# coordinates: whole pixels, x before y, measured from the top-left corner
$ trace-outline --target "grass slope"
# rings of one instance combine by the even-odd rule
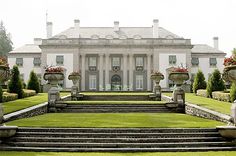
[[[73,104],[164,104],[167,102],[163,101],[67,101],[64,103]]]
[[[47,101],[48,99],[48,94],[46,93],[40,93],[35,96],[33,96],[21,99],[16,100],[3,103],[4,114],[6,114],[20,110],[26,108],[42,103]],[[69,95],[69,93],[61,93],[61,96]]]
[[[232,151],[228,151],[212,152],[172,152],[155,152],[149,153],[151,152],[137,153],[94,153],[96,152],[88,153],[77,153],[59,152],[61,153],[53,152],[14,152],[10,151],[10,152],[1,151],[1,156],[235,156],[236,154],[236,152]]]
[[[185,94],[186,96],[186,101],[193,104],[196,104],[203,107],[220,112],[226,114],[230,114],[230,111],[231,103],[227,102],[220,101],[209,98],[202,97],[200,96],[196,96],[195,94],[191,93],[187,93]],[[172,93],[164,93],[164,95],[171,96],[172,96]]]
[[[13,121],[7,123],[7,125],[14,125],[24,127],[160,127],[164,127],[168,128],[175,127],[213,127],[225,124],[220,122],[215,121],[196,117],[183,114],[171,113],[50,113],[48,114],[42,115],[29,118],[21,119]]]

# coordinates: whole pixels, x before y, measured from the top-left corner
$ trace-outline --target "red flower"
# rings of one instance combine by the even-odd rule
[[[61,67],[47,67],[45,71],[45,72],[52,73],[62,72],[65,70]]]
[[[177,68],[173,68],[172,72],[188,72],[188,69],[183,67],[179,67]]]

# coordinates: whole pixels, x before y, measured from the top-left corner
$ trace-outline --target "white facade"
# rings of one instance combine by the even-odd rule
[[[9,63],[11,67],[16,63],[16,58],[23,58],[23,65],[19,71],[24,74],[24,79],[26,83],[30,71],[35,68],[36,73],[40,73],[43,75],[45,66],[58,65],[66,69],[65,74],[66,79],[64,80],[63,87],[68,88],[72,87],[72,82],[67,79],[68,75],[74,71],[80,71],[81,75],[81,79],[80,86],[82,91],[96,90],[97,91],[122,90],[127,91],[151,91],[153,82],[150,79],[151,70],[156,70],[162,72],[165,78],[160,84],[163,88],[168,88],[172,86],[168,78],[168,70],[172,67],[181,66],[188,67],[189,71],[192,75],[200,68],[207,78],[210,73],[216,68],[223,71],[223,60],[225,55],[222,51],[218,50],[218,38],[214,38],[214,48],[207,45],[192,45],[191,40],[182,38],[159,26],[158,20],[153,20],[153,27],[120,27],[118,21],[114,22],[114,27],[80,27],[80,21],[75,19],[75,26],[47,39],[39,40],[33,46],[26,45],[10,52],[9,59]],[[40,56],[41,61],[40,68],[34,67],[33,62],[34,58]],[[47,28],[48,35],[51,36],[52,30],[52,23],[50,23],[50,29]],[[194,66],[192,64],[193,60],[195,60]],[[42,81],[43,84],[47,82]]]

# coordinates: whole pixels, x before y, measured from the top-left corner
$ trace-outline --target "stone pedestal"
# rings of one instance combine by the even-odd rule
[[[71,99],[73,100],[77,100],[78,94],[79,94],[78,87],[76,86],[72,86],[71,91]]]
[[[155,100],[157,101],[161,101],[161,86],[160,85],[156,83],[156,85],[154,87],[154,92]]]
[[[231,115],[233,119],[234,126],[236,126],[236,99],[233,104],[232,102],[231,111]]]
[[[60,92],[58,88],[54,86],[53,87],[52,86],[48,92],[48,112],[56,112],[56,101],[59,101],[60,99]]]
[[[2,104],[0,102],[0,126],[2,126],[3,120],[3,114],[4,116]]]
[[[161,86],[159,84],[161,79],[162,80],[164,79],[164,75],[159,72],[158,72],[151,74],[151,80],[154,80],[155,84],[154,82],[153,93],[153,94],[149,96],[156,101],[161,101]]]
[[[178,108],[177,109],[178,112],[185,112],[185,92],[182,88],[181,85],[178,85],[176,89],[173,91],[173,96],[172,94],[173,98],[173,102],[177,104]]]

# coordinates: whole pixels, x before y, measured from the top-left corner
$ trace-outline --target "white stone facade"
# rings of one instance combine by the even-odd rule
[[[205,45],[192,45],[190,39],[181,38],[174,34],[159,26],[158,20],[153,20],[153,27],[119,27],[119,22],[114,22],[114,27],[80,27],[80,21],[75,19],[75,26],[68,29],[61,33],[39,42],[39,40],[29,49],[27,45],[12,51],[9,56],[9,63],[11,67],[16,63],[16,59],[23,58],[23,65],[19,70],[23,73],[25,82],[28,80],[29,73],[32,69],[36,70],[39,74],[43,75],[45,66],[56,65],[60,65],[66,69],[65,74],[66,78],[63,83],[63,88],[69,88],[73,85],[67,78],[72,71],[81,71],[81,80],[80,87],[82,91],[88,91],[92,90],[99,91],[120,90],[127,91],[152,91],[152,82],[150,79],[151,70],[157,70],[163,73],[166,78],[160,84],[162,88],[167,88],[171,87],[171,83],[168,79],[168,69],[174,66],[178,66],[182,65],[188,67],[191,74],[197,73],[198,67],[202,70],[206,78],[216,68],[223,70],[223,61],[225,53],[218,50],[218,38],[214,38],[214,42],[215,48]],[[35,68],[33,65],[34,58],[40,56],[41,61],[40,68]],[[52,22],[47,30],[50,36],[52,33]],[[195,65],[191,64],[194,57]],[[42,80],[42,84],[47,83]],[[37,47],[38,49],[33,52]]]

